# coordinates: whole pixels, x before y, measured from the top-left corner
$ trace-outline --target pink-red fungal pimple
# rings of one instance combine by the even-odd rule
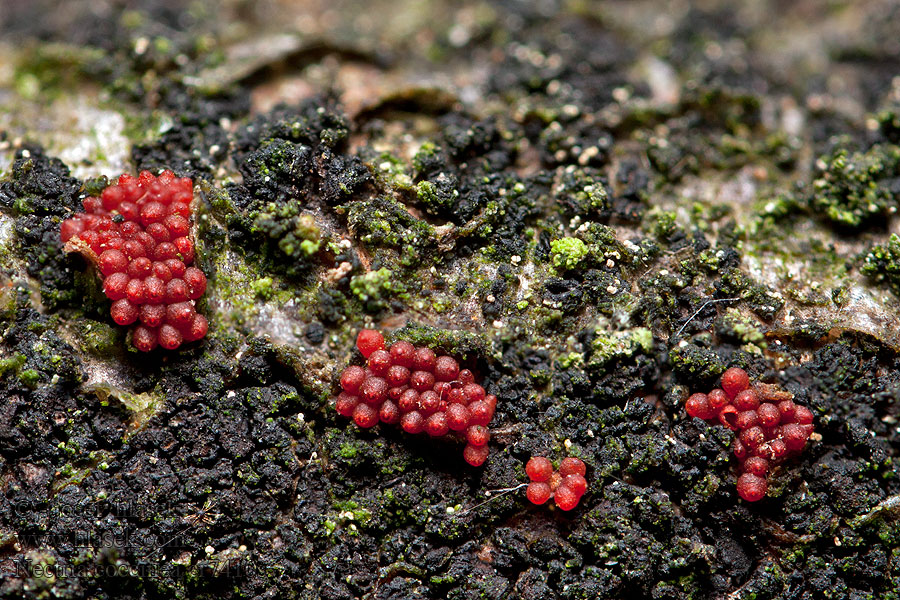
[[[526,464],[526,472],[531,481],[536,482],[544,482],[548,481],[553,472],[553,466],[550,460],[544,457],[537,456],[529,459],[529,460]]]
[[[541,505],[547,502],[552,495],[552,492],[549,485],[544,482],[534,481],[526,487],[526,495],[529,501],[537,505]]]
[[[749,387],[749,377],[745,370],[737,367],[733,367],[726,370],[721,377],[721,388],[725,391],[729,398],[734,399],[737,394]]]
[[[113,303],[110,308],[111,318],[120,325],[142,323],[134,326],[131,342],[139,351],[149,351],[158,346],[173,350],[186,341],[194,341],[205,337],[209,328],[206,318],[196,313],[193,304],[206,290],[206,277],[199,268],[192,266],[195,249],[190,230],[192,183],[189,178],[176,178],[171,171],[164,171],[158,177],[145,170],[136,178],[125,174],[102,192],[99,198],[89,197],[82,200],[84,210],[60,224],[60,237],[67,250],[83,253],[104,277],[103,291]],[[190,311],[183,304],[177,307],[171,318],[160,317],[161,311],[144,307],[163,305],[163,315],[169,306],[190,301]],[[183,203],[175,216],[167,212],[166,202],[177,195]]]
[[[537,504],[543,504],[552,497],[557,507],[565,511],[574,509],[587,489],[587,482],[585,478],[586,466],[582,460],[574,457],[567,457],[562,460],[558,470],[554,470],[550,460],[541,456],[535,456],[530,458],[525,467],[526,473],[531,481],[526,490],[526,495],[530,502]]]
[[[340,374],[341,392],[335,400],[335,409],[341,416],[352,418],[360,427],[369,428],[377,423],[396,424],[407,433],[441,437],[452,435],[466,442],[463,452],[464,459],[473,466],[482,465],[489,455],[488,443],[490,438],[488,426],[496,408],[497,398],[475,382],[474,374],[469,369],[462,369],[455,358],[426,347],[417,347],[406,341],[398,341],[387,347],[381,333],[372,329],[363,329],[357,336],[356,345],[365,360],[365,366],[351,365]],[[189,267],[183,274],[183,279],[191,288],[193,275]],[[161,262],[159,272],[154,270],[155,275],[170,276]],[[183,227],[183,223],[169,218],[162,223]]]
[[[754,502],[764,498],[768,488],[766,478],[773,466],[802,451],[813,432],[813,414],[807,407],[797,406],[790,398],[790,394],[771,385],[763,384],[750,385],[749,375],[742,369],[732,366],[721,376],[721,389],[717,388],[705,395],[700,393],[693,394],[686,400],[685,409],[689,416],[720,423],[736,432],[733,444],[733,453],[738,460],[740,473],[737,483],[738,495],[746,501]]]

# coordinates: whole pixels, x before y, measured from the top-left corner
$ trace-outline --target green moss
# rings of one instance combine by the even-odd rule
[[[878,144],[863,152],[850,152],[843,148],[836,149],[831,155],[823,157],[818,161],[819,174],[812,184],[810,201],[813,208],[835,224],[853,228],[859,227],[877,218],[895,212],[897,208],[897,202],[889,186],[889,180],[900,175],[900,147],[892,144]]]
[[[702,497],[708,499],[710,498],[719,490],[723,483],[720,477],[714,473],[707,473],[704,477],[697,482],[693,488],[693,491]]]
[[[439,147],[431,141],[427,141],[421,145],[419,149],[414,156],[412,160],[413,166],[417,173],[425,170],[427,164],[432,160],[439,155],[440,151]]]
[[[562,368],[567,369],[573,366],[579,366],[583,364],[584,360],[583,354],[578,352],[570,352],[559,357],[558,362]]]
[[[427,212],[434,214],[439,214],[451,210],[455,204],[459,196],[459,191],[455,189],[450,188],[446,185],[437,185],[431,181],[420,181],[416,186],[416,195],[418,202],[424,206]]]
[[[85,391],[92,392],[100,399],[102,405],[110,405],[113,401],[119,403],[132,413],[132,424],[135,429],[139,429],[153,416],[160,410],[164,403],[164,396],[157,393],[134,393],[103,383],[85,386]]]
[[[97,356],[110,356],[119,351],[121,342],[121,331],[105,323],[87,319],[79,319],[74,322],[77,332],[78,339],[84,351]]]
[[[263,277],[252,282],[251,287],[255,295],[260,298],[266,300],[271,299],[274,290],[273,289],[274,283],[272,277]]]
[[[324,523],[327,535],[332,535],[339,527],[349,535],[354,536],[359,535],[358,526],[364,526],[372,520],[373,516],[372,512],[362,506],[354,500],[343,500],[335,502],[334,507],[335,511]]]
[[[358,454],[358,450],[355,444],[349,443],[345,443],[340,446],[338,451],[338,455],[342,458],[346,459],[350,459],[354,458]]]
[[[565,208],[567,215],[574,215],[593,219],[605,216],[609,208],[609,195],[599,172],[593,169],[569,167],[561,174],[559,183],[554,190],[554,194],[557,204]]]
[[[484,336],[464,330],[451,330],[441,329],[413,322],[409,322],[401,328],[393,332],[390,336],[390,341],[401,340],[406,340],[416,345],[426,346],[433,349],[439,349],[460,359],[465,359],[472,356],[484,356],[487,352],[487,345]]]
[[[551,241],[551,261],[554,268],[561,271],[567,270],[571,270],[577,267],[588,254],[588,249],[584,242],[577,238],[567,237]]]
[[[26,362],[26,355],[19,353],[7,358],[0,359],[0,377],[4,376],[8,373],[18,373],[21,368]]]
[[[40,378],[40,375],[38,371],[34,369],[27,369],[19,373],[19,378],[22,383],[31,388],[35,388]]]
[[[412,178],[408,172],[405,162],[387,152],[382,152],[372,163],[372,167],[374,171],[376,180],[385,188],[389,189],[404,190],[410,190],[413,186],[413,182]]]
[[[691,381],[702,379],[708,380],[719,376],[725,369],[725,364],[713,350],[701,347],[695,344],[688,343],[679,345],[671,349],[669,353],[669,359],[675,371],[680,375]]]
[[[734,268],[722,271],[721,277],[720,292],[725,295],[746,300],[753,311],[764,319],[772,319],[784,305],[781,295],[756,282],[740,269]]]
[[[873,245],[865,256],[861,271],[875,281],[886,284],[893,290],[895,294],[900,295],[900,237],[896,234],[892,234],[885,245]]]
[[[252,223],[251,232],[262,234],[274,242],[281,253],[294,260],[307,260],[319,251],[321,232],[312,215],[301,213],[301,206],[299,202],[292,201],[283,203],[270,202],[260,210],[251,213]]]
[[[83,76],[85,66],[102,60],[104,52],[99,49],[88,46],[80,46],[57,43],[40,43],[21,53],[22,60],[15,68],[14,81],[17,92],[26,99],[51,98],[60,94],[65,90],[75,88]]]
[[[647,218],[644,224],[645,229],[658,240],[667,240],[677,229],[676,214],[671,211],[654,210],[647,214]]]
[[[347,210],[350,229],[363,243],[372,248],[389,248],[396,251],[399,256],[400,264],[405,267],[414,267],[420,264],[436,249],[437,243],[435,228],[424,221],[413,217],[405,207],[391,198],[381,197],[366,201],[351,202]]]
[[[549,369],[537,368],[528,372],[528,375],[532,382],[532,385],[536,388],[542,388],[549,384],[552,378],[552,373]]]
[[[648,328],[638,327],[631,330],[598,334],[594,339],[592,345],[593,352],[590,362],[591,366],[603,366],[612,361],[631,357],[640,353],[649,353],[652,349],[652,333]]]
[[[434,299],[432,303],[432,307],[436,313],[440,314],[445,312],[451,309],[455,305],[454,301],[451,297],[447,296],[441,296]]]
[[[352,277],[350,281],[350,288],[355,297],[366,306],[367,310],[374,311],[386,307],[391,297],[405,291],[404,286],[395,280],[392,271],[382,266],[381,269]]]
[[[766,346],[764,333],[760,329],[758,324],[749,315],[745,315],[735,308],[728,308],[718,323],[717,331],[719,335],[737,340],[744,344],[752,345],[758,348],[765,348]]]
[[[19,197],[14,200],[13,205],[13,209],[17,215],[29,214],[35,212],[28,197]]]

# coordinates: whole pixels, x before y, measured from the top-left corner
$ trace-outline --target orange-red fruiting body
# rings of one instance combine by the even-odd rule
[[[584,476],[586,472],[586,467],[583,461],[574,457],[567,457],[562,460],[558,471],[554,471],[552,464],[546,457],[536,456],[530,458],[526,465],[526,472],[531,482],[526,491],[527,498],[534,504],[544,504],[551,496],[559,508],[565,511],[573,510],[587,489],[587,482]]]
[[[208,282],[201,270],[192,265],[195,249],[190,230],[192,183],[189,178],[178,178],[170,171],[164,171],[157,177],[145,170],[138,178],[123,174],[115,184],[108,186],[99,196],[83,199],[83,211],[60,224],[60,237],[67,251],[78,251],[93,263],[104,278],[103,291],[113,303],[109,311],[113,320],[122,326],[141,322],[133,329],[132,344],[140,351],[150,351],[159,346],[172,350],[186,341],[200,340],[208,333],[208,320],[195,312],[194,302],[204,294]]]
[[[452,434],[467,442],[462,455],[470,465],[479,466],[488,458],[490,433],[487,427],[495,411],[497,396],[487,394],[482,386],[474,382],[474,375],[470,370],[461,369],[458,360],[446,354],[440,355],[430,348],[416,346],[406,341],[398,341],[386,348],[383,335],[376,330],[364,329],[357,334],[356,347],[366,360],[366,366],[350,365],[340,375],[341,392],[335,400],[335,410],[343,416],[352,418],[360,427],[369,428],[380,422],[398,426],[410,434],[426,433],[435,438]],[[191,274],[185,271],[184,280],[189,280]]]
[[[710,421],[717,421],[736,432],[733,444],[733,452],[739,463],[738,493],[745,501],[753,502],[763,499],[767,491],[766,477],[773,465],[777,465],[790,456],[800,454],[814,429],[812,412],[806,407],[798,406],[791,400],[784,398],[790,394],[771,386],[761,384],[751,387],[748,374],[743,369],[732,367],[725,371],[721,379],[722,389],[714,389],[707,394],[695,393],[688,398],[685,405],[686,412],[691,416]]]

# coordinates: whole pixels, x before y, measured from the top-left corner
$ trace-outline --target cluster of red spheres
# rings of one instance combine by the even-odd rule
[[[195,301],[205,293],[207,282],[204,272],[192,265],[194,258],[194,243],[191,237],[190,224],[193,189],[191,178],[177,178],[171,171],[163,171],[158,177],[144,170],[137,178],[127,174],[120,176],[117,183],[106,188],[99,197],[88,197],[83,200],[84,211],[62,222],[59,235],[67,250],[80,252],[93,262],[103,277],[103,291],[112,302],[110,313],[116,323],[123,326],[140,323],[133,328],[132,343],[139,351],[151,351],[157,346],[172,350],[187,342],[198,340],[206,336],[208,325],[206,318],[195,311]]]
[[[531,482],[527,485],[526,493],[528,500],[539,505],[546,503],[552,496],[557,507],[565,511],[574,510],[587,489],[587,483],[585,478],[586,468],[582,460],[572,457],[567,457],[562,460],[558,470],[554,470],[553,466],[550,460],[544,457],[531,457],[526,465],[526,472]]]
[[[716,421],[736,432],[733,451],[739,462],[740,475],[737,481],[737,493],[748,502],[760,501],[766,494],[768,485],[766,477],[771,467],[802,451],[814,430],[812,413],[808,408],[794,404],[790,393],[768,385],[758,384],[751,387],[748,374],[742,369],[734,367],[725,371],[721,378],[721,388],[714,389],[707,394],[695,393],[687,399],[686,410],[690,416],[709,421]]]
[[[489,424],[496,408],[497,398],[475,382],[474,374],[469,369],[461,369],[456,359],[447,355],[437,355],[431,348],[415,346],[407,341],[397,341],[386,349],[382,333],[366,329],[358,334],[357,347],[366,360],[366,366],[350,366],[343,371],[340,378],[342,392],[337,396],[335,406],[338,413],[351,418],[360,428],[371,428],[379,422],[398,425],[409,434],[426,433],[434,438],[454,434],[465,439],[464,459],[473,466],[481,466],[488,456]]]

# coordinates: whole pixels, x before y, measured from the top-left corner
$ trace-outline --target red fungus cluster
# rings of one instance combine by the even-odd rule
[[[554,471],[551,461],[547,458],[538,456],[530,458],[526,466],[526,473],[531,481],[526,490],[527,497],[532,503],[540,505],[545,503],[552,497],[559,508],[565,511],[574,509],[587,489],[587,483],[585,478],[586,468],[584,462],[577,458],[569,457],[562,459],[558,471]]]
[[[409,434],[426,433],[434,438],[455,434],[465,439],[464,459],[471,465],[480,466],[487,459],[490,434],[487,427],[495,411],[497,398],[475,382],[473,373],[467,369],[460,369],[459,363],[449,355],[437,355],[431,348],[415,346],[407,341],[398,341],[385,349],[383,335],[375,330],[361,330],[357,339],[357,347],[367,361],[365,366],[350,366],[343,371],[340,378],[342,391],[336,398],[335,406],[338,413],[353,420],[360,428],[371,428],[379,422],[398,425]]]
[[[772,466],[800,453],[814,430],[812,413],[808,408],[794,404],[790,393],[770,385],[758,384],[751,387],[748,374],[742,369],[734,367],[725,371],[721,378],[721,388],[714,389],[707,394],[695,393],[687,399],[685,407],[689,415],[709,421],[716,421],[736,432],[733,451],[739,461],[741,474],[737,481],[737,491],[744,500],[751,502],[761,500],[767,492],[767,474]]]
[[[207,281],[204,272],[191,265],[194,258],[194,245],[190,231],[191,203],[193,195],[191,178],[176,178],[171,171],[164,171],[157,177],[145,170],[138,178],[128,175],[120,176],[117,183],[106,188],[99,197],[88,197],[83,200],[84,211],[61,223],[60,235],[67,251],[79,251],[95,265],[103,277],[103,291],[112,302],[110,313],[117,325],[129,325],[140,322],[133,330],[132,343],[138,350],[149,351],[159,345],[172,351],[184,342],[199,340],[207,334],[207,319],[195,311],[195,301],[205,293]]]

